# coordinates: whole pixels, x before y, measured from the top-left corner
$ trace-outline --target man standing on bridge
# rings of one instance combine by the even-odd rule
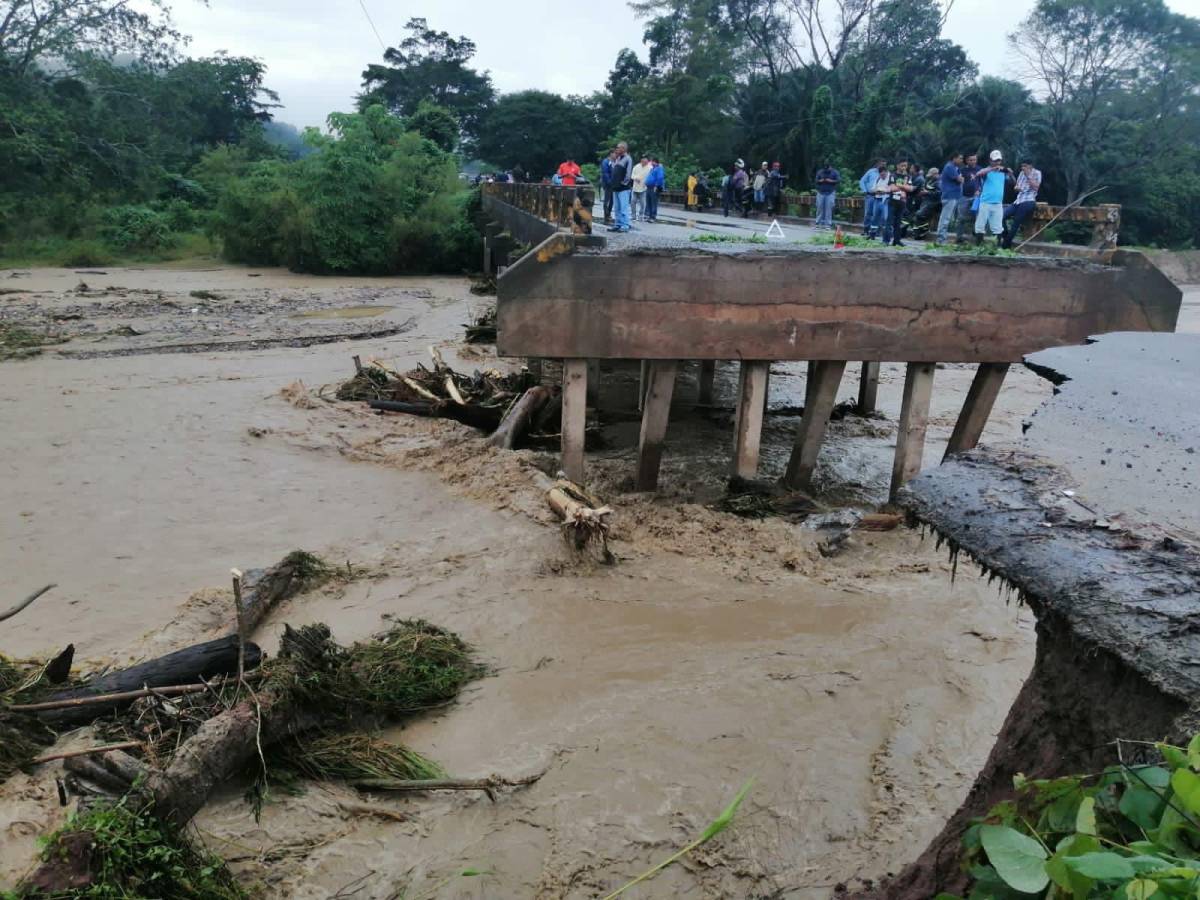
[[[1012,171],[1004,165],[1001,151],[993,150],[989,156],[990,166],[978,173],[977,180],[979,184],[979,208],[975,223],[975,245],[982,245],[985,234],[990,233],[996,236],[998,246],[1002,245],[1004,229],[1003,220],[1005,188],[1013,181]]]
[[[601,162],[600,167],[603,202],[603,210],[604,224],[612,225],[613,198],[612,181],[613,161],[617,155],[614,148]]]
[[[833,228],[833,215],[837,188],[840,181],[840,174],[837,169],[832,166],[829,161],[825,160],[823,166],[817,171],[815,180],[816,186],[817,215],[815,224],[817,228]]]
[[[643,156],[632,171],[631,214],[632,221],[644,220],[646,216],[646,205],[645,201],[647,188],[646,179],[652,169],[648,156]]]
[[[633,159],[629,156],[626,142],[619,142],[616,148],[616,156],[613,162],[612,186],[614,201],[615,224],[609,228],[609,232],[627,232],[631,230],[630,217],[630,197],[632,185]]]
[[[571,158],[569,158],[559,166],[557,173],[561,178],[561,184],[568,186],[574,186],[576,183],[576,179],[581,173],[581,167]]]
[[[960,170],[963,160],[962,153],[954,153],[946,162],[940,174],[940,188],[942,205],[935,243],[945,243],[948,239],[949,228],[957,222],[960,214],[960,201],[962,197],[964,178]]]
[[[665,185],[665,171],[658,158],[650,158],[651,169],[645,180],[646,190],[646,220],[652,223],[657,222],[657,217],[659,197],[659,193]]]

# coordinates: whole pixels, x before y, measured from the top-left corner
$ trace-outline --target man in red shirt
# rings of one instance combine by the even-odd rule
[[[563,185],[572,186],[576,185],[576,179],[581,173],[581,167],[572,159],[570,158],[559,166],[557,173],[561,178]]]

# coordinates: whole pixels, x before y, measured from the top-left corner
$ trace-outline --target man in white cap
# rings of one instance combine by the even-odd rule
[[[1012,172],[1004,165],[1002,152],[994,149],[989,156],[990,165],[979,172],[976,178],[979,185],[979,205],[975,225],[975,237],[977,245],[981,245],[985,235],[989,233],[997,237],[998,247],[1004,233],[1003,215],[1004,211],[1004,195],[1006,186],[1014,181]]]

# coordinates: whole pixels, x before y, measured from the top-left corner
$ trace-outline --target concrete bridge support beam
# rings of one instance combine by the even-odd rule
[[[753,478],[757,475],[761,441],[761,435],[770,361],[741,361],[736,412],[733,469],[733,475],[744,478]]]
[[[645,396],[639,443],[638,468],[635,487],[640,491],[652,491],[656,489],[677,369],[677,361],[654,360],[649,365],[648,386]]]
[[[583,483],[585,474],[584,465],[584,452],[588,381],[588,363],[586,359],[565,359],[563,365],[562,425],[561,429],[562,469],[567,478],[578,483]]]
[[[977,446],[1009,368],[1008,363],[984,363],[979,366],[946,449],[944,459]]]
[[[810,382],[806,394],[806,402],[798,436],[783,480],[785,485],[794,490],[809,490],[819,451],[836,399],[836,395],[847,363],[843,361],[821,361],[810,364]]]
[[[936,363],[909,363],[907,367],[889,497],[894,501],[901,486],[920,473],[928,422],[931,396]]]
[[[860,415],[871,415],[877,410],[877,399],[880,370],[880,362],[863,361],[860,379],[857,410]]]

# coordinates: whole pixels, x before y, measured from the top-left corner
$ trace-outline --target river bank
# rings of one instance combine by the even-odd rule
[[[406,821],[347,813],[348,789],[315,785],[299,796],[278,795],[257,824],[234,785],[196,820],[200,836],[271,896],[324,897],[365,874],[360,897],[388,897],[401,888],[444,896],[590,897],[617,886],[699,832],[751,775],[757,780],[733,830],[651,884],[644,896],[829,896],[838,882],[880,876],[910,860],[962,799],[1033,659],[1032,617],[964,566],[952,583],[950,562],[916,531],[861,534],[827,559],[813,530],[779,520],[748,521],[714,510],[728,458],[729,426],[720,413],[672,421],[659,496],[630,492],[635,424],[610,425],[606,448],[588,456],[592,483],[614,507],[614,568],[582,564],[565,551],[527,471],[553,463],[547,454],[485,450],[477,434],[454,423],[374,415],[362,405],[327,403],[319,387],[349,377],[352,355],[380,358],[403,372],[435,346],[460,370],[507,364],[459,340],[476,299],[463,279],[316,279],[272,270],[219,269],[1,273],[0,320],[73,333],[34,359],[0,364],[5,478],[0,489],[1,563],[20,586],[60,585],[5,628],[3,651],[15,655],[46,653],[74,640],[81,658],[98,664],[152,654],[192,637],[225,599],[228,568],[266,565],[297,545],[370,574],[299,597],[273,615],[259,642],[272,651],[283,623],[330,622],[342,642],[368,636],[390,617],[422,616],[463,634],[495,669],[457,704],[411,725],[395,736],[461,776],[549,771],[537,784],[498,800],[450,794],[378,802]],[[821,464],[822,503],[870,506],[886,491],[902,377],[898,367],[883,368],[879,418],[835,421]],[[33,836],[54,818],[52,766],[11,780],[0,795],[0,884],[12,884],[34,853]],[[1012,440],[1051,387],[1020,369],[1003,391],[985,442]],[[972,371],[952,366],[937,373],[927,464],[936,464]],[[780,414],[765,431],[764,474],[783,466],[796,419]],[[803,403],[805,367],[782,365],[771,376],[773,407]],[[715,405],[731,406],[733,367],[721,368]],[[617,371],[605,384],[613,398],[628,391],[628,376]],[[444,880],[467,867],[488,872],[479,879]]]

